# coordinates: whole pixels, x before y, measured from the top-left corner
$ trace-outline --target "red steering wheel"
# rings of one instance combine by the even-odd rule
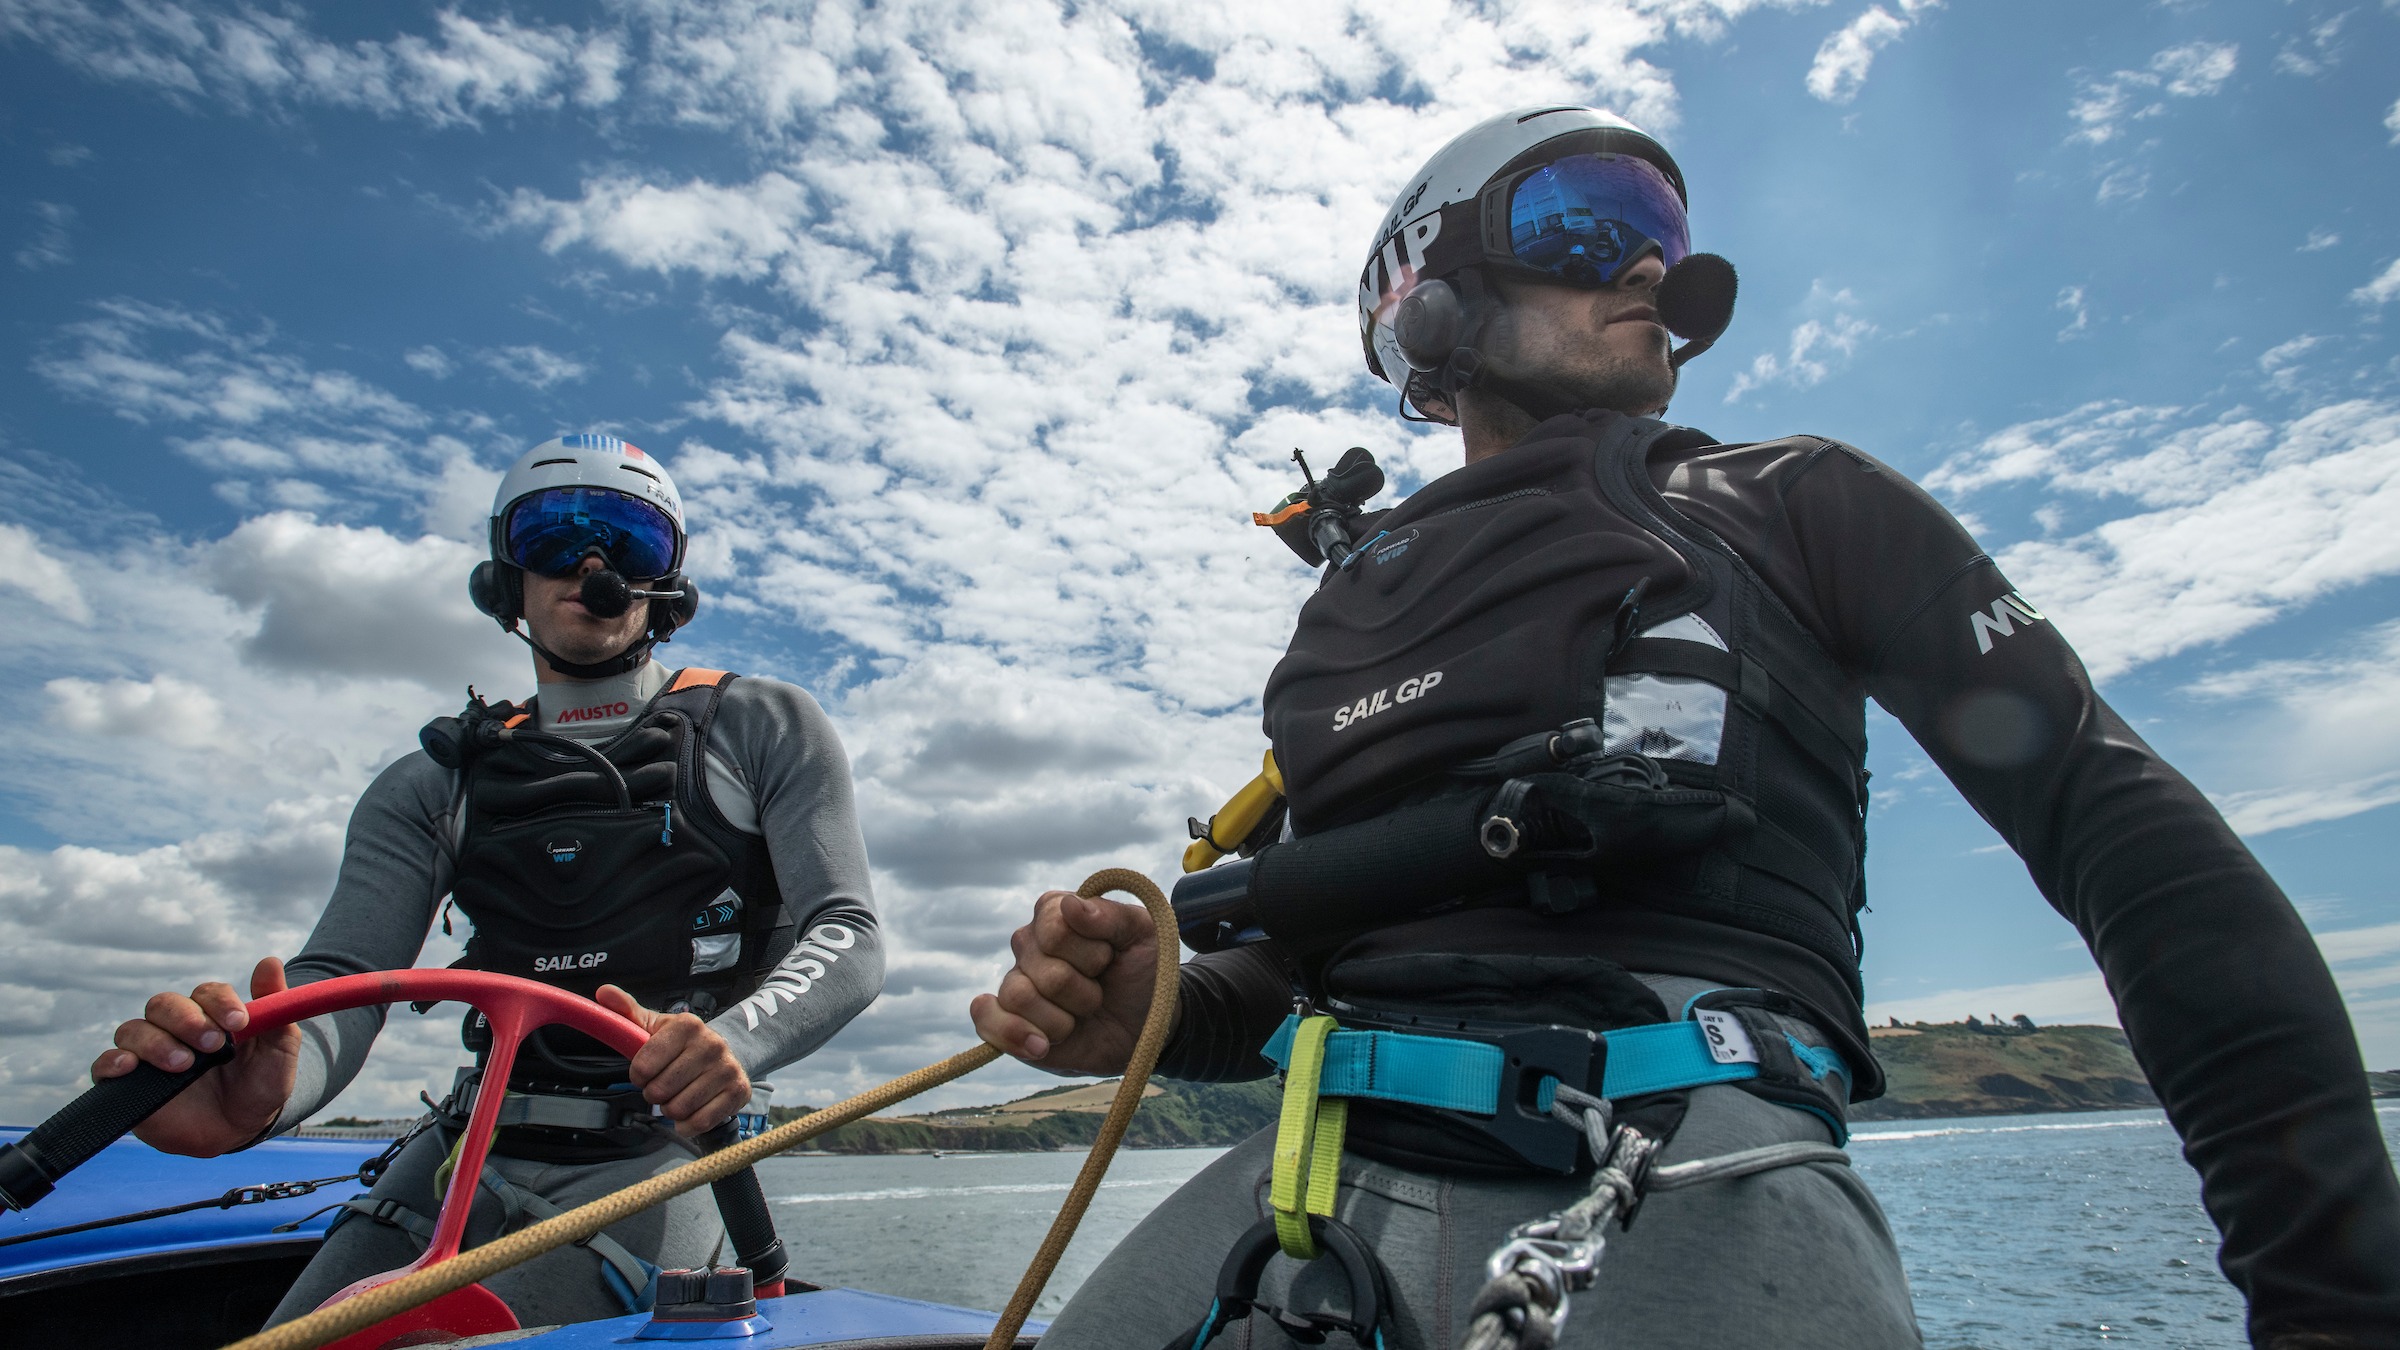
[[[361,1279],[325,1300],[325,1307],[458,1254],[477,1187],[495,1133],[510,1071],[524,1037],[544,1025],[563,1025],[590,1036],[629,1058],[645,1044],[648,1033],[634,1023],[582,997],[526,979],[494,973],[445,969],[411,969],[340,977],[267,995],[246,1004],[250,1022],[232,1038],[235,1043],[317,1016],[369,1005],[411,1001],[463,1002],[483,1012],[492,1032],[482,1079],[427,1251],[407,1266]],[[374,1350],[409,1332],[436,1331],[461,1337],[519,1328],[505,1302],[481,1284],[472,1284],[332,1343],[328,1350]]]

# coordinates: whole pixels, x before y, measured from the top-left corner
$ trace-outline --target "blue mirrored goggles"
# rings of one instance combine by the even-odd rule
[[[1520,265],[1572,284],[1596,286],[1612,282],[1622,269],[1655,252],[1670,269],[1691,252],[1686,211],[1673,186],[1656,167],[1635,155],[1574,154],[1530,170],[1508,186],[1509,255]]]
[[[612,568],[628,578],[648,581],[674,572],[679,561],[678,530],[665,511],[644,500],[611,489],[576,487],[546,489],[523,497],[509,508],[502,527],[503,554],[508,561],[531,572],[555,576],[571,572],[594,547],[600,550]]]

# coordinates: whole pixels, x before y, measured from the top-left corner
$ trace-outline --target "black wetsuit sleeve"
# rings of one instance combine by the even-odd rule
[[[1292,1008],[1291,983],[1270,945],[1263,943],[1195,956],[1180,968],[1177,1022],[1154,1071],[1161,1076],[1188,1081],[1211,1082],[1244,1081],[1267,1077],[1276,1067],[1258,1052]]]
[[[2030,596],[2025,602],[1946,510],[1905,478],[1847,447],[1828,446],[1782,478],[1786,538],[1807,576],[1771,583],[1800,609],[1816,609],[1814,626],[2023,860],[2042,894],[2083,935],[2103,974],[2132,1047],[2201,1177],[2204,1205],[2222,1232],[2221,1267],[2250,1302],[2250,1335],[2260,1345],[2313,1333],[2302,1345],[2400,1347],[2400,1199],[2344,1004],[2309,932],[2285,896],[2204,795],[2155,753],[2097,694],[2076,654]]]

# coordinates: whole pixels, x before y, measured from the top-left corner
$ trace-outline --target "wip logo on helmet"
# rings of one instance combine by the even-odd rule
[[[1368,263],[1360,279],[1362,314],[1379,308],[1384,300],[1402,298],[1422,271],[1429,246],[1440,233],[1442,222],[1440,210],[1419,217],[1391,233]]]
[[[1992,603],[1988,612],[1977,610],[1969,613],[1971,631],[1978,645],[1979,654],[1989,654],[1993,649],[1995,635],[2002,637],[2013,636],[2018,622],[2030,624],[2043,621],[2045,617],[2013,591]]]
[[[1443,672],[1437,670],[1400,682],[1399,686],[1380,689],[1348,706],[1336,710],[1333,727],[1336,732],[1398,704],[1410,702],[1429,693],[1443,681]]]
[[[557,719],[558,723],[584,722],[628,715],[630,711],[628,703],[620,701],[561,711]]]

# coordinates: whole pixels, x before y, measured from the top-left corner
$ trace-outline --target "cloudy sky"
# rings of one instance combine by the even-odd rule
[[[1691,368],[1672,415],[1731,442],[1808,430],[1852,441],[1932,486],[2084,653],[2111,699],[2222,805],[2302,908],[2343,982],[2371,1064],[2400,1068],[2400,908],[2387,859],[2400,790],[2400,3],[2028,0],[1404,0],[1372,6],[1192,0],[393,6],[0,0],[0,618],[13,654],[0,706],[0,1120],[30,1122],[70,1095],[110,1026],[145,996],[296,950],[327,890],[351,798],[464,691],[526,692],[526,659],[463,596],[491,489],[515,452],[560,430],[614,430],[666,460],[692,503],[706,608],[672,656],[802,682],[832,710],[853,756],[894,957],[886,998],[809,1064],[777,1076],[784,1100],[822,1100],[955,1050],[1033,892],[1115,863],[1171,875],[1186,814],[1205,814],[1257,765],[1257,695],[1310,576],[1245,515],[1288,490],[1290,450],[1370,446],[1404,493],[1458,462],[1455,434],[1403,425],[1360,362],[1349,296],[1387,197],[1447,135],[1504,107],[1556,100],[1611,105],[1667,138],[1692,182],[1696,241],[1743,268],[1744,306],[1725,342]],[[1877,716],[1868,980],[1874,1016],[2111,1015],[2081,945],[1897,724]],[[455,1019],[401,1015],[343,1111],[391,1115],[448,1075]],[[1013,1068],[950,1090],[953,1103],[1015,1095],[1039,1077]]]

